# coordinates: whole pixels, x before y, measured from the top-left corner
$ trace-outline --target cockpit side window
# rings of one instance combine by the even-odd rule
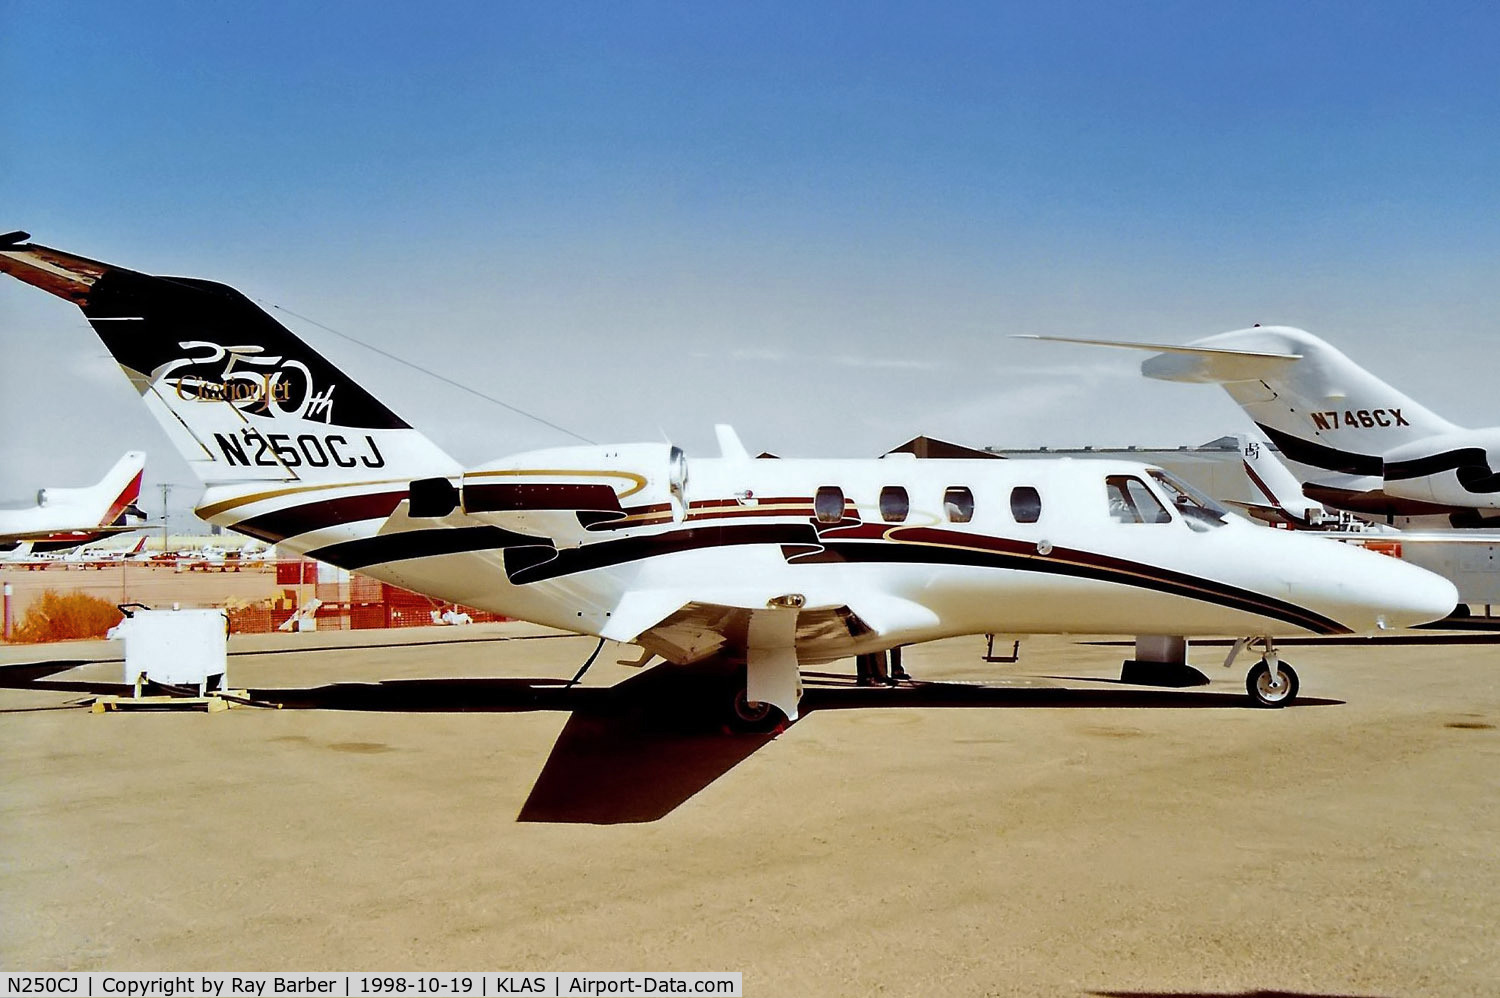
[[[1120,523],[1166,523],[1172,520],[1166,508],[1140,479],[1133,476],[1112,475],[1106,477],[1109,511],[1112,518]]]
[[[1010,503],[1013,517],[1017,523],[1036,523],[1039,519],[1042,507],[1041,498],[1037,489],[1030,486],[1020,486],[1012,489]]]
[[[885,486],[880,493],[878,503],[881,516],[885,522],[904,522],[909,514],[910,504],[908,492],[903,486]]]
[[[814,510],[817,521],[823,523],[839,523],[842,519],[845,506],[845,498],[841,489],[835,486],[822,486],[817,489],[814,499]]]
[[[1165,492],[1186,524],[1195,530],[1202,531],[1228,523],[1229,511],[1211,498],[1189,485],[1159,469],[1148,469],[1149,474]]]
[[[951,486],[946,489],[943,500],[945,513],[949,521],[955,523],[964,523],[969,522],[973,519],[975,504],[973,493],[968,487],[960,486]]]

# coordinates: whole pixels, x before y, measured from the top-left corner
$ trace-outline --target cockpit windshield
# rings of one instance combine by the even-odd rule
[[[1190,485],[1159,469],[1149,469],[1149,474],[1164,491],[1186,523],[1194,529],[1201,530],[1225,525],[1228,521],[1229,511],[1210,497]]]

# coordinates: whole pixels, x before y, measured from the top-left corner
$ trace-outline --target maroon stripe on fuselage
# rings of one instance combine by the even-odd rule
[[[718,520],[734,521],[775,517],[811,518],[814,514],[810,499],[804,497],[776,497],[759,499],[754,504],[743,504],[735,499],[696,500],[690,503],[685,520],[691,522]],[[587,529],[596,532],[628,530],[633,528],[662,525],[674,522],[671,503],[657,503],[633,507],[626,507],[623,511],[627,518],[587,524]],[[767,508],[774,506],[790,506],[794,508]]]
[[[274,543],[290,537],[346,523],[388,517],[407,495],[407,489],[322,499],[253,516],[232,525],[232,529]]]
[[[898,528],[890,536],[899,543],[950,546],[1025,558],[1034,563],[1037,570],[1049,570],[1042,566],[1065,564],[1096,572],[1107,573],[1122,582],[1134,577],[1131,584],[1253,610],[1321,633],[1350,633],[1349,629],[1338,622],[1307,608],[1275,597],[1229,585],[1204,577],[1176,571],[1163,567],[1083,550],[1057,547],[1044,556],[1040,555],[1034,542],[927,527]]]
[[[810,508],[812,500],[806,496],[780,497],[746,496],[752,502],[744,503],[737,497],[696,500],[692,501],[689,508],[694,510],[707,507],[744,505],[748,508],[753,508],[754,504],[769,505],[804,505]]]
[[[515,512],[549,510],[621,511],[617,495],[610,486],[601,484],[549,483],[490,483],[465,485],[463,489],[463,506],[467,513],[492,512]]]
[[[522,585],[664,555],[732,545],[778,544],[790,565],[848,562],[966,566],[1069,576],[1124,585],[1202,601],[1285,621],[1293,626],[1318,633],[1351,633],[1349,628],[1311,609],[1265,594],[1159,566],[1076,549],[1058,548],[1040,556],[1035,542],[935,528],[872,524],[884,536],[851,539],[816,530],[812,524],[740,524],[685,528],[658,534],[607,540],[577,548],[548,552],[546,560],[507,561],[507,572],[513,584]]]

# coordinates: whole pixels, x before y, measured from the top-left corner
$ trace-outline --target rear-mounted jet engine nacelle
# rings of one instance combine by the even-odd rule
[[[1384,455],[1384,492],[1392,496],[1451,505],[1485,508],[1500,508],[1500,426],[1485,429],[1465,430],[1432,436],[1394,449]]]
[[[681,449],[669,444],[649,443],[641,444],[557,448],[523,453],[465,471],[458,488],[459,507],[469,516],[513,530],[540,533],[561,541],[631,515],[681,520],[686,511],[687,462]]]
[[[412,481],[409,486],[408,495],[408,513],[410,517],[429,518],[447,516],[455,511],[460,504],[460,491],[448,478],[439,477]]]

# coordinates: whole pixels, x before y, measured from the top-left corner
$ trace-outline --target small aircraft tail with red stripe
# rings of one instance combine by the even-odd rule
[[[30,508],[0,511],[0,545],[25,546],[32,554],[58,551],[99,540],[113,533],[139,529],[139,525],[130,523],[130,518],[146,518],[135,504],[140,494],[146,454],[141,451],[130,451],[123,455],[98,483],[90,486],[71,488],[43,488],[38,491],[36,505]]]

